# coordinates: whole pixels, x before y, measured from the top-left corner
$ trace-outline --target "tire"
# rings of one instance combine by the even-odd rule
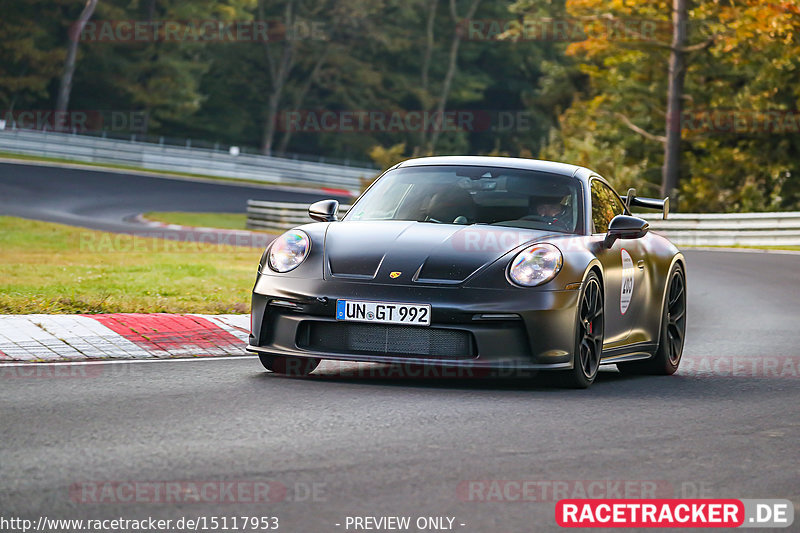
[[[685,275],[681,266],[676,264],[670,273],[665,300],[659,337],[659,345],[656,352],[652,358],[646,360],[617,364],[619,371],[624,374],[671,375],[677,371],[682,355],[685,337],[686,323],[686,284]]]
[[[576,345],[573,354],[573,369],[561,373],[561,385],[566,387],[584,389],[589,387],[594,381],[598,372],[602,355],[604,328],[604,298],[599,277],[592,271],[587,277],[583,285],[579,299],[577,314],[576,335]]]
[[[298,377],[310,375],[320,364],[321,360],[316,358],[307,358],[259,354],[260,361],[265,368],[270,371],[279,374]]]

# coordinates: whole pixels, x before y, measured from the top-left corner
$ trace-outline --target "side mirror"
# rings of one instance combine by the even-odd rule
[[[332,222],[338,220],[337,214],[339,206],[339,201],[330,199],[328,200],[321,200],[309,206],[308,211],[309,217],[315,221],[326,222]]]
[[[618,215],[611,220],[604,243],[607,248],[611,247],[617,239],[637,239],[646,235],[649,230],[649,224],[646,220],[636,217],[624,215]]]

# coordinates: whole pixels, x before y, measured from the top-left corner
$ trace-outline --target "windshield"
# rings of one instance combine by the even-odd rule
[[[384,174],[350,210],[344,220],[350,221],[402,220],[446,224],[487,224],[574,233],[579,221],[579,180],[561,175],[525,170],[476,166],[421,166],[395,169]]]

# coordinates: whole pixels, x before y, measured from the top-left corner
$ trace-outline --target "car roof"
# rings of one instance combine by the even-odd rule
[[[521,158],[486,156],[438,156],[409,159],[398,164],[393,168],[419,166],[458,165],[508,168],[546,172],[550,173],[587,179],[596,173],[584,167],[563,163],[549,161]]]

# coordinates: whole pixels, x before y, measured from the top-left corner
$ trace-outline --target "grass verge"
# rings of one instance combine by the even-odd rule
[[[250,294],[261,250],[212,244],[188,243],[100,232],[56,224],[34,221],[12,217],[0,217],[0,314],[147,312],[245,313],[249,311]]]

